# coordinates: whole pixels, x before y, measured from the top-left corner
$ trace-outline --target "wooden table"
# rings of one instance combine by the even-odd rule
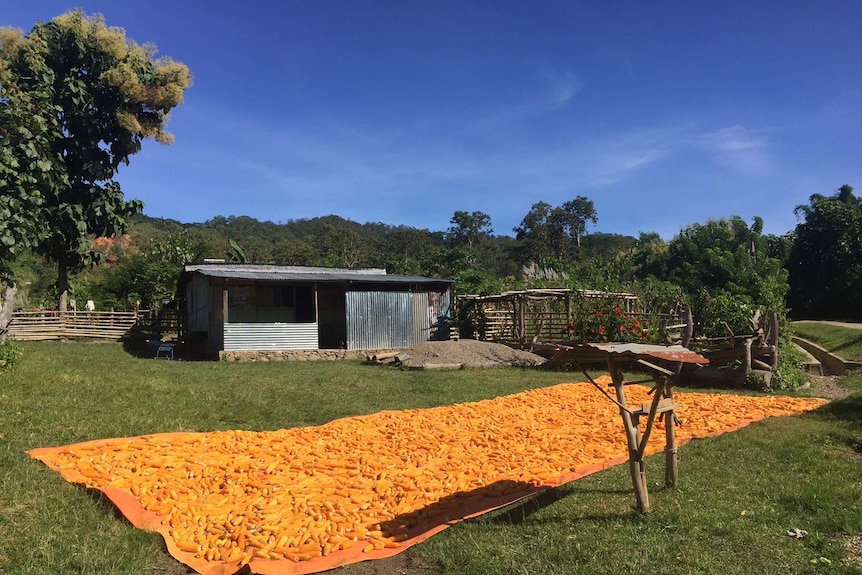
[[[678,467],[677,448],[675,438],[676,411],[680,406],[674,402],[673,389],[684,363],[707,364],[708,359],[680,345],[661,345],[626,343],[590,343],[574,346],[561,346],[554,354],[555,362],[574,363],[580,367],[589,364],[604,363],[612,377],[615,394],[614,398],[582,369],[590,382],[619,407],[627,439],[629,465],[639,512],[648,512],[650,506],[644,462],[646,447],[657,417],[664,417],[666,430],[665,484],[672,486],[678,482]],[[653,400],[638,406],[629,407],[626,400],[625,385],[653,383]],[[648,374],[647,378],[634,381],[626,380],[623,371],[624,366]],[[643,433],[640,428],[641,417],[646,417],[646,423]]]

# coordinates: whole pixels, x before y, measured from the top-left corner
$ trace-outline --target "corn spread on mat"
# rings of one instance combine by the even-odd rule
[[[562,384],[489,400],[435,408],[382,412],[372,415],[340,419],[321,426],[257,432],[243,431],[162,434],[94,441],[61,447],[35,449],[27,453],[61,474],[68,481],[103,491],[134,526],[161,533],[172,556],[205,575],[233,575],[248,565],[253,572],[268,575],[313,573],[364,560],[391,556],[458,521],[504,506],[545,488],[557,486],[627,460],[625,436],[617,408],[589,384]],[[769,396],[759,397],[676,392],[682,426],[676,430],[678,442],[729,432],[766,417],[799,413],[820,407],[824,400]],[[648,401],[646,386],[626,387],[631,406]],[[653,433],[647,454],[664,448],[664,433]],[[599,383],[610,384],[606,376]]]

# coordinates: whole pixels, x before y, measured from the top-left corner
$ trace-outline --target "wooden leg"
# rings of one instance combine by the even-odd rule
[[[676,486],[678,482],[678,466],[677,447],[675,441],[675,423],[674,419],[675,415],[675,411],[669,411],[664,414],[666,427],[665,472],[665,482],[666,486]],[[665,390],[665,396],[673,401],[673,389],[669,384]]]
[[[637,415],[631,417],[633,427],[635,432],[635,448],[634,452],[630,452],[630,459],[634,458],[637,468],[638,480],[640,484],[642,492],[642,496],[638,498],[638,503],[639,511],[643,513],[649,511],[650,504],[647,486],[647,481],[642,450],[640,449],[643,437],[640,427],[640,419]]]
[[[627,410],[625,393],[623,383],[623,377],[610,355],[607,361],[610,374],[613,380],[618,402],[621,406],[620,411],[626,433],[629,456],[629,463],[631,475],[639,512],[643,513],[648,512],[650,506],[645,471],[642,458],[638,456],[639,443],[638,439],[640,432],[633,419],[631,412]]]

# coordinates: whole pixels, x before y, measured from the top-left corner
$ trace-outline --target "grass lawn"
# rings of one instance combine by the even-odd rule
[[[270,429],[322,423],[348,415],[469,401],[580,379],[577,375],[513,369],[448,372],[411,372],[350,362],[218,363],[169,362],[134,358],[116,344],[51,342],[21,345],[25,354],[16,369],[0,376],[0,574],[160,574],[170,562],[159,536],[132,528],[101,495],[70,484],[23,453],[26,449],[101,438],[183,430]],[[661,572],[666,573],[862,573],[862,569],[844,561],[846,541],[862,532],[862,374],[844,378],[855,394],[808,415],[762,421],[738,432],[688,444],[680,450],[681,485],[674,490],[651,486],[653,513],[637,516],[627,467],[612,468],[505,509],[457,525],[408,551],[433,573],[500,574]],[[650,480],[663,478],[661,455],[647,459]],[[807,538],[795,539],[785,533],[793,527],[808,530]],[[332,573],[361,573],[362,566],[348,566]]]
[[[813,322],[793,323],[793,330],[796,335],[813,342],[844,359],[851,361],[862,361],[862,329],[849,328],[830,324]]]

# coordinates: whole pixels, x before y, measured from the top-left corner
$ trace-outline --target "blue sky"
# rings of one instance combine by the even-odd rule
[[[177,143],[167,147],[150,140],[117,177],[128,197],[144,200],[146,215],[199,223],[218,215],[244,215],[277,222],[334,214],[356,221],[445,230],[455,210],[489,213],[495,233],[509,235],[536,201],[558,205],[580,194],[594,200],[599,220],[593,231],[635,235],[652,230],[669,239],[687,224],[735,215],[764,217],[766,232],[782,234],[796,226],[793,208],[814,193],[830,194],[846,183],[862,189],[862,51],[858,42],[862,4],[853,0],[684,2],[470,1],[179,1],[0,0],[0,23],[26,29],[75,6],[104,15],[108,24],[123,27],[137,43],[154,42],[162,53],[189,65],[195,82],[168,123]]]

